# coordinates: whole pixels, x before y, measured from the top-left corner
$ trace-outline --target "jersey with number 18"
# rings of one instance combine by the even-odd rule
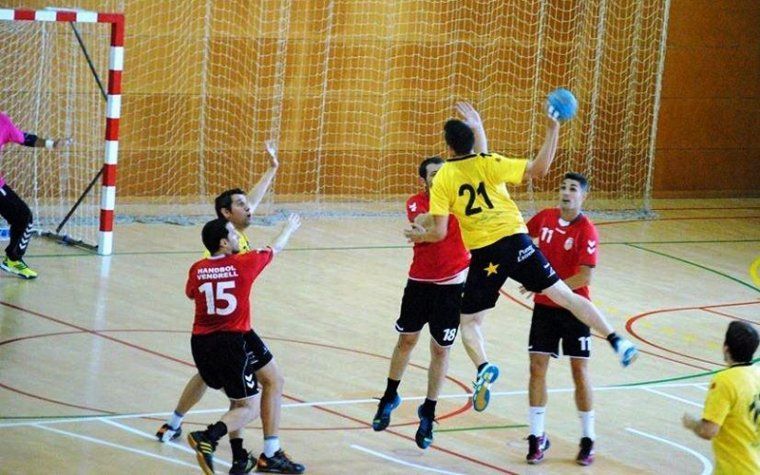
[[[273,260],[274,252],[270,247],[241,254],[216,256],[202,259],[191,266],[185,290],[187,297],[195,301],[195,316],[192,333],[198,335],[220,332],[246,332],[251,330],[251,311],[250,298],[251,288],[255,280],[265,267]]]

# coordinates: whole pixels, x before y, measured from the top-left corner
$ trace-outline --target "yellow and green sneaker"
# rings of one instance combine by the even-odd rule
[[[36,278],[38,274],[33,270],[29,268],[23,260],[14,261],[10,259],[6,256],[0,264],[0,268],[8,272],[16,275],[24,279],[32,279]]]

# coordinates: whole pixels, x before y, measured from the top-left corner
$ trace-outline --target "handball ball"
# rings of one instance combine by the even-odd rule
[[[564,88],[559,88],[549,93],[547,101],[547,113],[552,117],[560,121],[565,121],[574,117],[577,113],[578,103],[574,95],[568,90]]]

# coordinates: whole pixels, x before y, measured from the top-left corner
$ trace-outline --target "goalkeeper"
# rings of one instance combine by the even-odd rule
[[[25,279],[33,279],[37,277],[37,272],[29,268],[24,261],[23,257],[27,249],[32,233],[32,213],[28,206],[7,184],[0,174],[0,215],[10,224],[10,242],[5,251],[5,256],[0,265],[1,269]],[[37,147],[51,149],[69,145],[70,139],[57,140],[41,138],[32,133],[20,131],[6,114],[0,112],[0,152],[6,143],[15,143],[29,147]]]

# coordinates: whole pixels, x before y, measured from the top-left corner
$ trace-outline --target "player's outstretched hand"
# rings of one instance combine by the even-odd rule
[[[270,157],[270,167],[275,168],[279,167],[278,152],[277,145],[275,141],[271,139],[265,141],[266,149]]]
[[[460,102],[455,105],[456,112],[458,112],[462,119],[464,123],[472,129],[477,128],[482,128],[483,126],[482,121],[478,112],[470,103],[466,102]]]
[[[404,234],[408,241],[414,243],[424,242],[423,238],[426,233],[426,229],[421,226],[417,224],[413,223],[410,229],[405,229]]]
[[[559,126],[559,113],[547,100],[546,105],[546,115],[548,119],[547,125],[550,127]]]

